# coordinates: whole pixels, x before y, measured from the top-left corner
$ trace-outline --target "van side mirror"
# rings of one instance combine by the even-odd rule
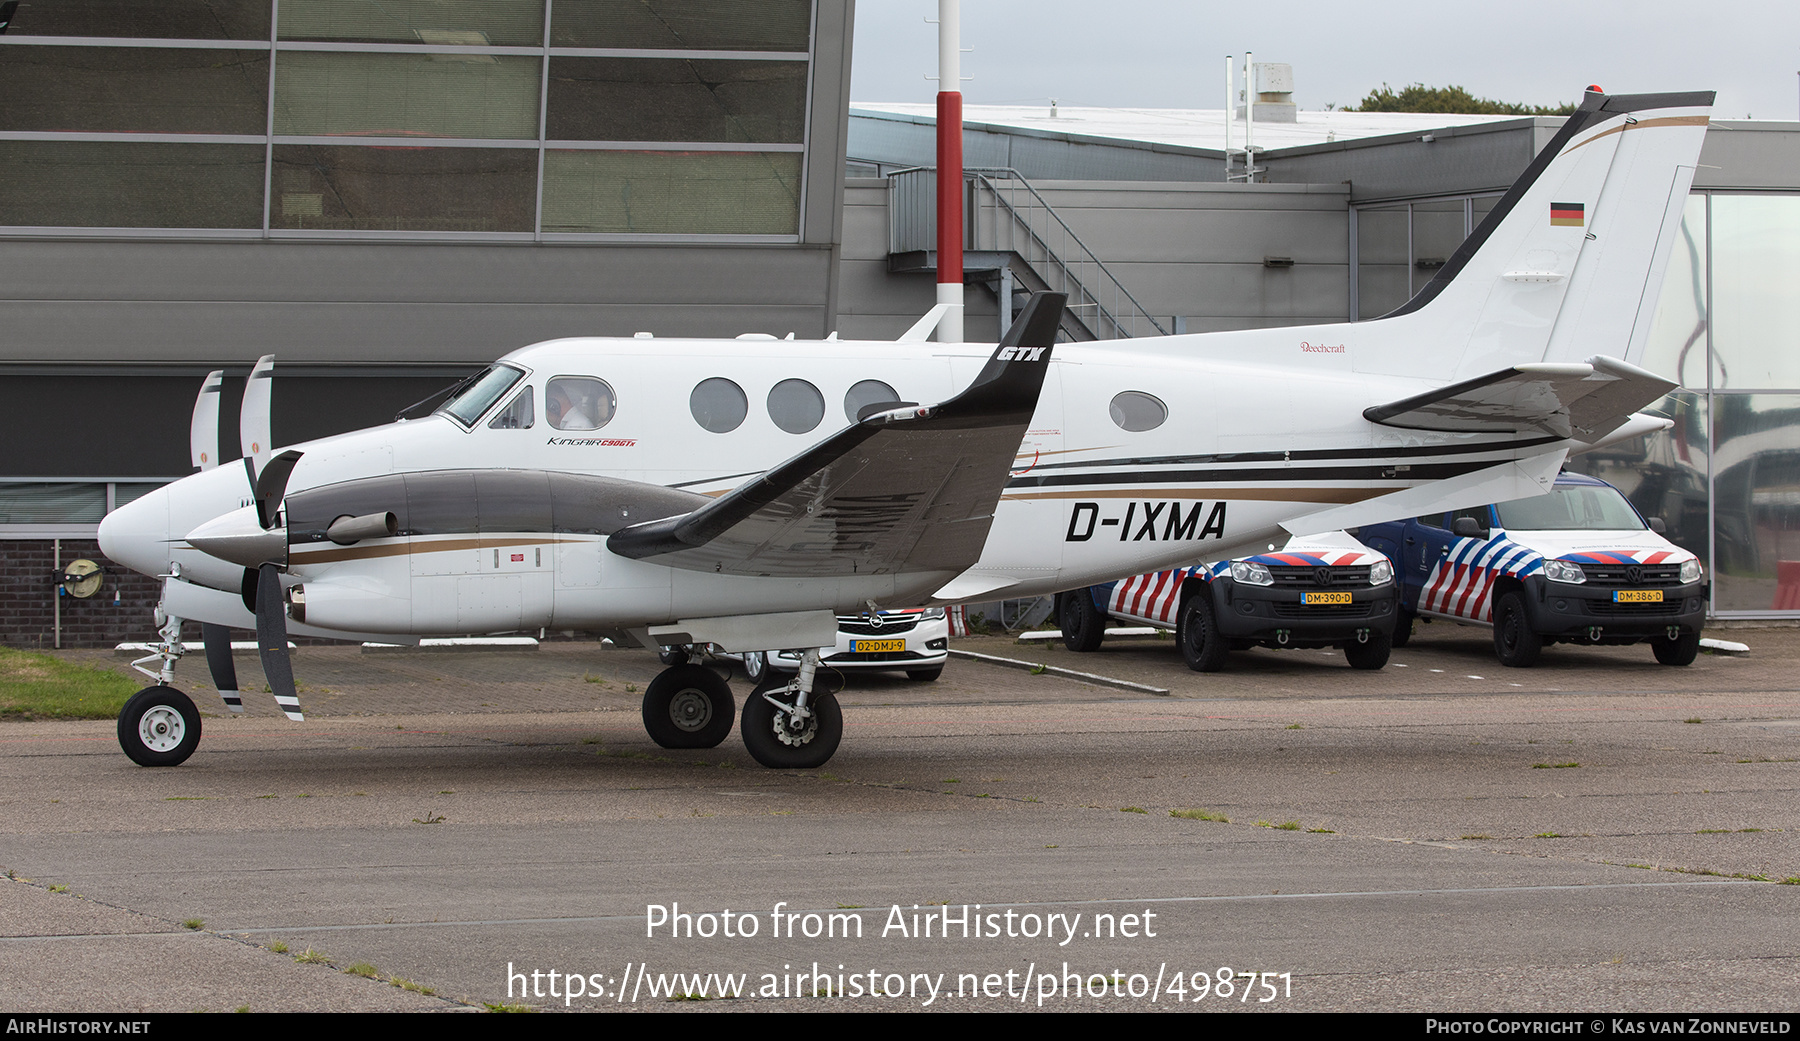
[[[1666,525],[1662,517],[1649,517],[1647,521],[1648,528],[1654,533],[1660,535],[1665,535],[1667,530]]]
[[[1482,537],[1486,534],[1483,528],[1475,518],[1466,515],[1455,518],[1452,524],[1452,533],[1460,537]]]

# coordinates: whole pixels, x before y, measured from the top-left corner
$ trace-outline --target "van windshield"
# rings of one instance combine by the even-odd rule
[[[469,382],[462,390],[437,410],[454,417],[467,426],[472,426],[484,412],[524,375],[520,370],[505,365],[495,364]]]
[[[1521,499],[1497,505],[1499,525],[1508,530],[1642,530],[1647,526],[1619,491],[1609,486],[1568,486],[1555,488],[1550,494]]]

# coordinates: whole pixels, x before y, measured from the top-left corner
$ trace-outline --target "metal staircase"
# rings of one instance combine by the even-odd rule
[[[972,168],[964,170],[964,214],[965,281],[998,282],[996,290],[1010,319],[1011,285],[1016,278],[1024,288],[1064,292],[1070,297],[1063,323],[1063,335],[1070,340],[1116,339],[1169,333],[1163,322],[1149,314],[1027,180],[1011,168]],[[889,174],[890,271],[935,271],[936,169],[918,166]]]

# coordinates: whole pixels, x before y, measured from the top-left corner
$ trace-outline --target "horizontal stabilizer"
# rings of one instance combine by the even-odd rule
[[[1592,445],[1631,419],[1636,411],[1663,396],[1678,384],[1616,359],[1597,356],[1586,363],[1532,363],[1522,364],[1364,411],[1364,417],[1374,423],[1403,428],[1453,432],[1513,433],[1542,432]]]
[[[930,571],[960,572],[975,563],[984,547],[997,501],[1038,401],[1066,296],[1052,293],[1036,294],[968,389],[936,406],[897,405],[874,413],[701,508],[681,516],[634,525],[611,534],[606,545],[616,554],[686,569],[728,574],[803,577],[891,574]]]
[[[1502,463],[1456,477],[1430,482],[1363,501],[1316,512],[1283,523],[1282,528],[1299,537],[1365,525],[1529,497],[1549,491],[1568,453],[1560,450]]]

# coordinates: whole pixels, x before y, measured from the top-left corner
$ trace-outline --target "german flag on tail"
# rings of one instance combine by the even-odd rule
[[[1552,226],[1583,227],[1585,222],[1584,217],[1584,203],[1562,203],[1552,202],[1550,206],[1550,222]]]

